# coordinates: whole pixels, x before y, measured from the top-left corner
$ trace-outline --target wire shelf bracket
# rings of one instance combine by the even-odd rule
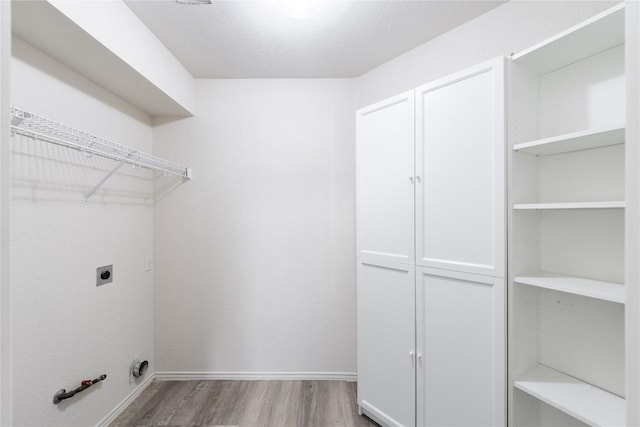
[[[192,179],[192,169],[158,157],[111,141],[17,108],[11,107],[11,125],[12,135],[16,134],[77,150],[84,153],[93,154],[120,162],[111,171],[90,190],[85,193],[83,198],[85,202],[112,176],[125,164],[162,172],[166,175],[170,174],[179,176],[186,180]]]

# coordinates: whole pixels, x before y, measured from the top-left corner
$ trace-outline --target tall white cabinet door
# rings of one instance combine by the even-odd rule
[[[414,263],[414,100],[413,91],[411,91],[356,111],[357,149],[357,248],[358,259],[373,263],[383,262]]]
[[[504,426],[506,417],[506,376],[505,279],[444,270],[418,267],[416,272],[417,384],[417,426],[450,426],[471,427]]]
[[[358,263],[358,404],[364,413],[384,426],[415,426],[415,267],[411,265],[400,265],[391,263],[386,266]]]
[[[505,139],[504,116],[504,59],[500,58],[418,88],[416,93],[416,265],[503,277],[505,252]]]

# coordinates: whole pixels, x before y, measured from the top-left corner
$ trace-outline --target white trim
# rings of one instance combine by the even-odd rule
[[[384,108],[390,107],[403,102],[408,102],[413,103],[413,99],[414,89],[408,91],[394,96],[378,102],[374,104],[356,110],[356,116],[364,116],[369,114],[380,110]]]
[[[156,372],[152,375],[155,380],[162,381],[172,380],[176,381],[185,380],[335,380],[355,382],[357,378],[356,373],[348,372],[232,372],[200,371],[165,371],[163,372]]]
[[[146,389],[148,385],[152,383],[156,378],[156,374],[154,373],[150,375],[149,374],[148,378],[137,387],[122,401],[103,418],[95,427],[106,427],[110,424]]]
[[[360,402],[359,408],[360,412],[370,418],[374,421],[382,426],[397,427],[403,427],[401,423],[398,422],[368,402],[364,400]]]
[[[398,263],[381,259],[376,260],[364,259],[358,259],[359,263],[363,265],[390,269],[403,271],[408,272],[413,264],[403,263]]]
[[[358,257],[362,262],[372,264],[389,264],[393,263],[408,264],[413,263],[410,259],[410,255],[395,254],[379,252],[364,250],[358,252]]]
[[[625,155],[625,187],[627,208],[625,212],[625,277],[624,281],[626,290],[625,331],[626,425],[631,426],[640,425],[640,269],[637,261],[640,254],[640,173],[638,166],[640,161],[640,77],[640,3],[630,0],[626,5],[626,34],[625,57],[626,79],[626,117],[627,121]]]
[[[462,262],[463,261],[454,261],[439,259],[425,257],[417,262],[416,267],[421,267],[447,271],[454,271],[480,275],[491,277],[503,277],[504,273],[499,270],[498,268],[492,265],[486,265]]]

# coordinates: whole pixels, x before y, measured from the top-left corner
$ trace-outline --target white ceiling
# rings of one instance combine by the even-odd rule
[[[293,78],[316,77],[356,77],[413,48],[502,4],[504,0],[479,1],[475,0],[411,1],[327,1],[315,16],[302,20],[290,18],[280,12],[277,0],[247,1],[215,1],[209,5],[191,5],[179,4],[172,0],[127,0],[127,5],[151,30],[195,78]]]

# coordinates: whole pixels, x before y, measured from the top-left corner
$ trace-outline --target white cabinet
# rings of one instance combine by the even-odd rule
[[[360,407],[373,418],[386,425],[393,426],[411,426],[415,424],[415,267],[407,264],[403,266],[393,265],[382,266],[360,263],[358,267],[358,320],[359,326],[358,347],[362,349],[370,349],[374,351],[359,351],[358,356],[358,398]]]
[[[361,410],[381,424],[391,426],[415,426],[415,284],[414,248],[414,95],[411,91],[357,111],[357,245],[358,267],[358,399]]]
[[[511,421],[514,426],[581,425],[625,425],[625,264],[625,95],[625,5],[622,4],[512,57],[510,85],[511,114],[509,126],[510,152],[510,289]]]
[[[417,417],[419,426],[505,426],[505,404],[504,393],[506,376],[505,327],[505,279],[496,277],[418,267],[416,291],[417,331]]]
[[[360,410],[384,426],[487,426],[505,425],[505,325],[504,266],[505,248],[504,59],[500,58],[357,111],[357,232],[358,278],[358,400]]]
[[[505,240],[505,176],[504,75],[501,59],[466,70],[416,89],[416,172],[417,176],[416,197],[416,243],[417,265],[496,276],[504,276]]]
[[[357,253],[360,260],[374,262],[392,262],[410,264],[414,263],[414,190],[413,186],[414,174],[414,93],[410,91],[358,111],[356,118],[357,134]]]

